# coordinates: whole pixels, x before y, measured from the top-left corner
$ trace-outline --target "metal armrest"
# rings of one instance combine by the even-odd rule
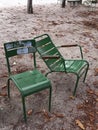
[[[59,59],[60,57],[61,56],[57,56],[45,55],[47,56],[42,56],[42,59]]]
[[[82,60],[83,59],[83,55],[82,48],[80,45],[76,44],[71,44],[73,45],[65,45],[57,46],[57,48],[64,47],[79,47],[81,55]]]
[[[79,45],[76,44],[72,44],[74,45],[61,45],[61,47],[75,47]]]
[[[64,47],[75,47],[79,45],[77,44],[74,44],[70,45],[65,45],[57,46],[57,48]]]

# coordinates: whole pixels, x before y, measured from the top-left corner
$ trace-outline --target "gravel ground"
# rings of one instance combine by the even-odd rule
[[[84,6],[70,7],[68,4],[63,10],[59,4],[52,4],[50,5],[46,5],[34,6],[34,14],[27,14],[25,6],[16,7],[12,8],[0,8],[0,38],[1,42],[0,47],[0,104],[0,130],[51,130],[98,130],[98,34],[97,36],[98,30],[98,9],[92,12],[90,8]],[[23,117],[21,100],[21,96],[16,88],[12,82],[11,87],[11,97],[12,98],[8,99],[7,94],[7,90],[6,83],[8,74],[6,64],[4,53],[3,43],[11,41],[26,39],[31,39],[34,37],[44,33],[48,33],[56,46],[58,45],[77,44],[81,45],[83,49],[84,58],[89,62],[90,66],[85,84],[82,81],[83,78],[81,77],[75,98],[71,96],[73,91],[76,78],[75,75],[62,73],[54,73],[49,75],[48,77],[51,81],[52,85],[52,106],[51,113],[48,112],[48,90],[43,91],[32,95],[26,98],[26,105],[27,113],[31,111],[28,115],[27,124],[24,123]],[[13,70],[16,72],[22,71],[27,70],[25,69],[30,69],[31,61],[30,56],[28,60],[21,59],[24,57],[18,57],[17,64],[15,65]],[[81,58],[76,55],[79,55],[78,48],[74,50],[65,49],[60,49],[60,51],[65,58]],[[44,74],[48,71],[46,66],[40,58],[37,53],[37,65],[39,70]],[[15,59],[12,60],[13,64]]]

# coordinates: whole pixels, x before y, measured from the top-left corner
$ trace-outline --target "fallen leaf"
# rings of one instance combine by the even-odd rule
[[[86,53],[88,53],[90,51],[85,48],[84,51]]]
[[[94,46],[97,50],[98,48],[98,44],[94,44]]]
[[[77,105],[77,109],[82,109],[83,107],[82,103],[81,105]]]
[[[5,89],[7,87],[6,83],[3,87],[2,85],[2,89]]]
[[[7,93],[0,93],[0,96],[7,96]]]
[[[3,46],[0,46],[0,49],[3,49]]]
[[[42,114],[42,111],[39,111],[35,113],[35,115],[38,114]]]
[[[98,103],[98,98],[96,100]]]
[[[94,94],[94,91],[92,89],[88,89],[87,92],[90,94]]]
[[[94,74],[96,76],[98,76],[98,68],[95,68],[94,71],[95,71]]]
[[[41,73],[45,73],[45,70],[41,70]]]
[[[53,113],[56,117],[60,118],[64,118],[64,115],[62,114],[57,113]]]
[[[46,119],[50,120],[50,117],[47,111],[46,111],[44,108],[43,113]]]
[[[66,36],[64,35],[66,34],[57,33],[56,32],[55,36],[60,37]]]
[[[95,87],[98,87],[98,81],[94,81],[93,84]]]
[[[89,115],[93,117],[94,117],[94,113],[93,112],[91,113],[90,111]]]
[[[85,130],[85,129],[82,123],[78,120],[75,121],[78,126],[83,130]]]
[[[73,96],[68,97],[71,99],[75,99],[75,97]]]
[[[33,111],[31,108],[27,113],[29,115],[31,115]]]
[[[98,92],[95,92],[95,95],[98,96]]]
[[[58,25],[60,24],[55,21],[51,21],[53,25]]]
[[[45,121],[49,121],[55,118],[53,115],[53,117],[50,115],[49,114],[44,108],[43,110],[35,113],[36,114],[41,114],[45,117]]]
[[[6,74],[3,75],[1,75],[0,78],[7,77],[9,76]]]

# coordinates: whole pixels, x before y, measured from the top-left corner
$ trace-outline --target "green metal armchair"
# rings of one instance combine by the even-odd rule
[[[38,70],[36,68],[36,51],[35,44],[33,40],[21,40],[23,41],[18,41],[6,43],[4,45],[6,59],[7,63],[8,71],[9,75],[7,83],[8,89],[8,97],[10,97],[10,80],[12,80],[18,89],[20,93],[22,98],[23,110],[23,111],[25,122],[27,121],[26,111],[25,102],[25,97],[26,97],[34,93],[38,92],[42,90],[49,89],[49,112],[51,108],[51,92],[52,90],[50,81]],[[22,55],[26,54],[27,55],[26,57],[30,56],[27,54],[31,53],[33,55],[32,58],[32,63],[34,64],[34,68],[31,70],[30,70],[16,74],[14,74],[12,73],[11,64],[11,58],[14,57],[14,61],[15,61],[15,57],[14,56]]]
[[[45,75],[47,75],[52,72],[58,72],[73,73],[76,75],[77,79],[75,85],[74,91],[73,92],[73,96],[75,96],[76,92],[76,91],[80,77],[84,74],[84,77],[83,82],[84,82],[86,77],[89,66],[89,63],[85,60],[83,60],[83,55],[81,46],[77,45],[70,45],[58,46],[61,47],[74,47],[78,46],[80,50],[81,55],[81,59],[75,59],[77,60],[71,59],[63,59],[65,58],[61,55],[60,51],[58,51],[57,47],[54,45],[51,39],[48,34],[44,34],[40,36],[34,38],[36,45],[37,50],[39,53],[41,57],[44,61],[48,67],[50,71]]]

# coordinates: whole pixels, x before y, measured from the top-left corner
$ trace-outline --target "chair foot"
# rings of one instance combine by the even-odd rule
[[[73,96],[77,95],[76,94],[76,90],[78,85],[79,79],[78,75],[77,78],[75,86],[73,93]]]
[[[51,99],[52,91],[52,87],[50,87],[50,91],[49,98],[49,113],[51,110]]]
[[[25,123],[27,122],[26,112],[25,103],[25,99],[26,98],[22,97],[23,109],[23,111]]]
[[[87,74],[89,66],[88,64],[84,77],[83,82],[85,82],[85,81]]]
[[[8,92],[8,98],[10,98],[10,80],[9,78],[7,82]]]

